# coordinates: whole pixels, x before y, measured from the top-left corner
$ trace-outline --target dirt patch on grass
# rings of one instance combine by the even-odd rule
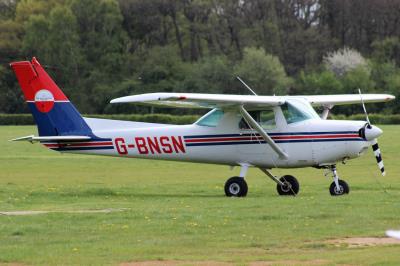
[[[180,266],[184,266],[188,265],[199,266],[233,266],[238,264],[236,263],[223,262],[211,261],[179,261],[171,260],[169,261],[150,261],[132,262],[122,263],[121,266]],[[316,260],[298,261],[298,260],[264,261],[259,261],[244,263],[244,265],[255,266],[259,266],[282,265],[325,265],[329,263],[328,261],[324,260],[320,260]],[[242,263],[239,264],[242,265]]]
[[[270,261],[262,261],[252,262],[247,265],[252,266],[261,266],[280,265],[299,265],[297,266],[306,265],[326,265],[330,262],[326,260],[322,260],[316,259],[314,260],[301,261],[297,260],[290,260]]]
[[[181,261],[171,260],[168,260],[164,261],[150,261],[130,262],[119,264],[122,266],[173,266],[177,265],[182,266],[190,265],[201,266],[231,266],[235,264],[226,262],[208,261]]]
[[[118,209],[108,208],[110,209],[106,209],[86,210],[68,210],[62,211],[64,210],[44,211],[37,211],[33,210],[19,211],[0,211],[0,215],[13,216],[14,216],[35,215],[53,213],[100,213],[104,213],[119,212],[127,210],[128,209],[122,208]]]
[[[346,245],[353,248],[360,247],[374,246],[383,245],[400,245],[400,240],[394,239],[395,238],[383,237],[356,237],[352,238],[334,239],[326,241],[327,243],[332,244],[336,246],[339,246]]]

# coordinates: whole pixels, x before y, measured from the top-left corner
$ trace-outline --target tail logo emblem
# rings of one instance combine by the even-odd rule
[[[49,91],[44,89],[40,90],[35,94],[35,104],[38,110],[43,113],[47,113],[47,112],[51,111],[54,105],[54,98],[53,94]]]

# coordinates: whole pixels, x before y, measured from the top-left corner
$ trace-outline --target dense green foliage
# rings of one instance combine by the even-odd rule
[[[301,185],[299,196],[293,197],[281,197],[277,195],[275,183],[257,169],[250,169],[246,178],[249,185],[249,192],[247,198],[226,198],[222,187],[227,178],[240,173],[237,167],[231,172],[227,166],[68,154],[61,154],[48,150],[39,144],[1,141],[0,146],[0,244],[0,265],[120,265],[125,262],[157,260],[144,265],[378,265],[398,265],[400,260],[399,245],[370,245],[367,241],[363,245],[333,244],[326,240],[360,237],[379,237],[383,242],[385,229],[399,229],[400,203],[400,167],[398,160],[400,145],[399,126],[382,126],[384,133],[379,141],[388,175],[381,177],[371,149],[361,158],[338,165],[339,176],[349,183],[351,191],[349,195],[340,197],[330,197],[328,190],[332,178],[324,177],[324,170],[312,168],[292,169],[273,169],[273,173],[279,176],[291,174],[297,177]],[[31,134],[36,130],[33,126],[2,126],[0,130],[0,139],[4,140]],[[4,211],[49,211],[42,214],[13,216],[3,215]]]
[[[147,108],[125,105],[110,106],[109,100],[116,97],[139,93],[162,91],[185,91],[202,93],[249,93],[234,77],[238,74],[260,94],[303,94],[354,93],[359,87],[365,92],[390,93],[400,97],[400,38],[399,1],[356,0],[352,1],[334,0],[257,0],[253,1],[171,0],[0,0],[0,113],[28,112],[13,74],[8,66],[11,61],[29,59],[35,55],[83,113],[135,113],[148,112]],[[351,69],[342,75],[337,75],[327,67],[323,59],[333,52],[346,47],[359,51],[365,59],[366,66]],[[399,113],[400,107],[397,101],[390,104],[372,106],[368,109],[373,112]],[[348,114],[358,112],[355,107],[337,109]],[[161,112],[177,112],[170,109]]]

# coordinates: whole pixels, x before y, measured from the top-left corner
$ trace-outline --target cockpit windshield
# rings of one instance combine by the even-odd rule
[[[285,102],[285,104],[281,105],[282,111],[288,124],[294,123],[310,119],[321,119],[312,107],[309,102],[301,99],[290,99]]]
[[[197,125],[201,126],[216,127],[222,118],[224,114],[224,113],[222,110],[218,109],[214,109],[199,119],[196,123]]]

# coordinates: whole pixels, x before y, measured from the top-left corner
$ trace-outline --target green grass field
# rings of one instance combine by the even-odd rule
[[[386,178],[380,176],[372,151],[363,157],[338,166],[340,176],[350,184],[351,194],[341,197],[330,197],[328,188],[332,180],[323,176],[323,170],[311,169],[280,169],[273,172],[279,175],[292,174],[298,177],[301,187],[298,197],[281,197],[277,195],[275,184],[255,168],[248,173],[249,195],[245,198],[228,198],[224,196],[223,185],[227,178],[238,174],[239,169],[230,170],[224,166],[62,154],[47,150],[38,144],[8,142],[9,139],[34,133],[36,129],[30,126],[1,126],[0,131],[0,211],[34,210],[52,211],[46,214],[15,216],[0,215],[0,264],[15,263],[39,265],[86,265],[117,264],[134,261],[181,260],[189,264],[201,261],[232,262],[236,265],[245,265],[257,261],[274,261],[278,264],[304,263],[364,265],[398,265],[400,261],[400,245],[384,245],[368,247],[349,247],[345,244],[335,245],[327,243],[328,239],[375,236],[383,237],[386,229],[400,228],[400,166],[397,160],[400,149],[400,126],[381,126],[385,134],[379,139],[387,172]],[[122,209],[111,213],[76,213],[71,210]]]

